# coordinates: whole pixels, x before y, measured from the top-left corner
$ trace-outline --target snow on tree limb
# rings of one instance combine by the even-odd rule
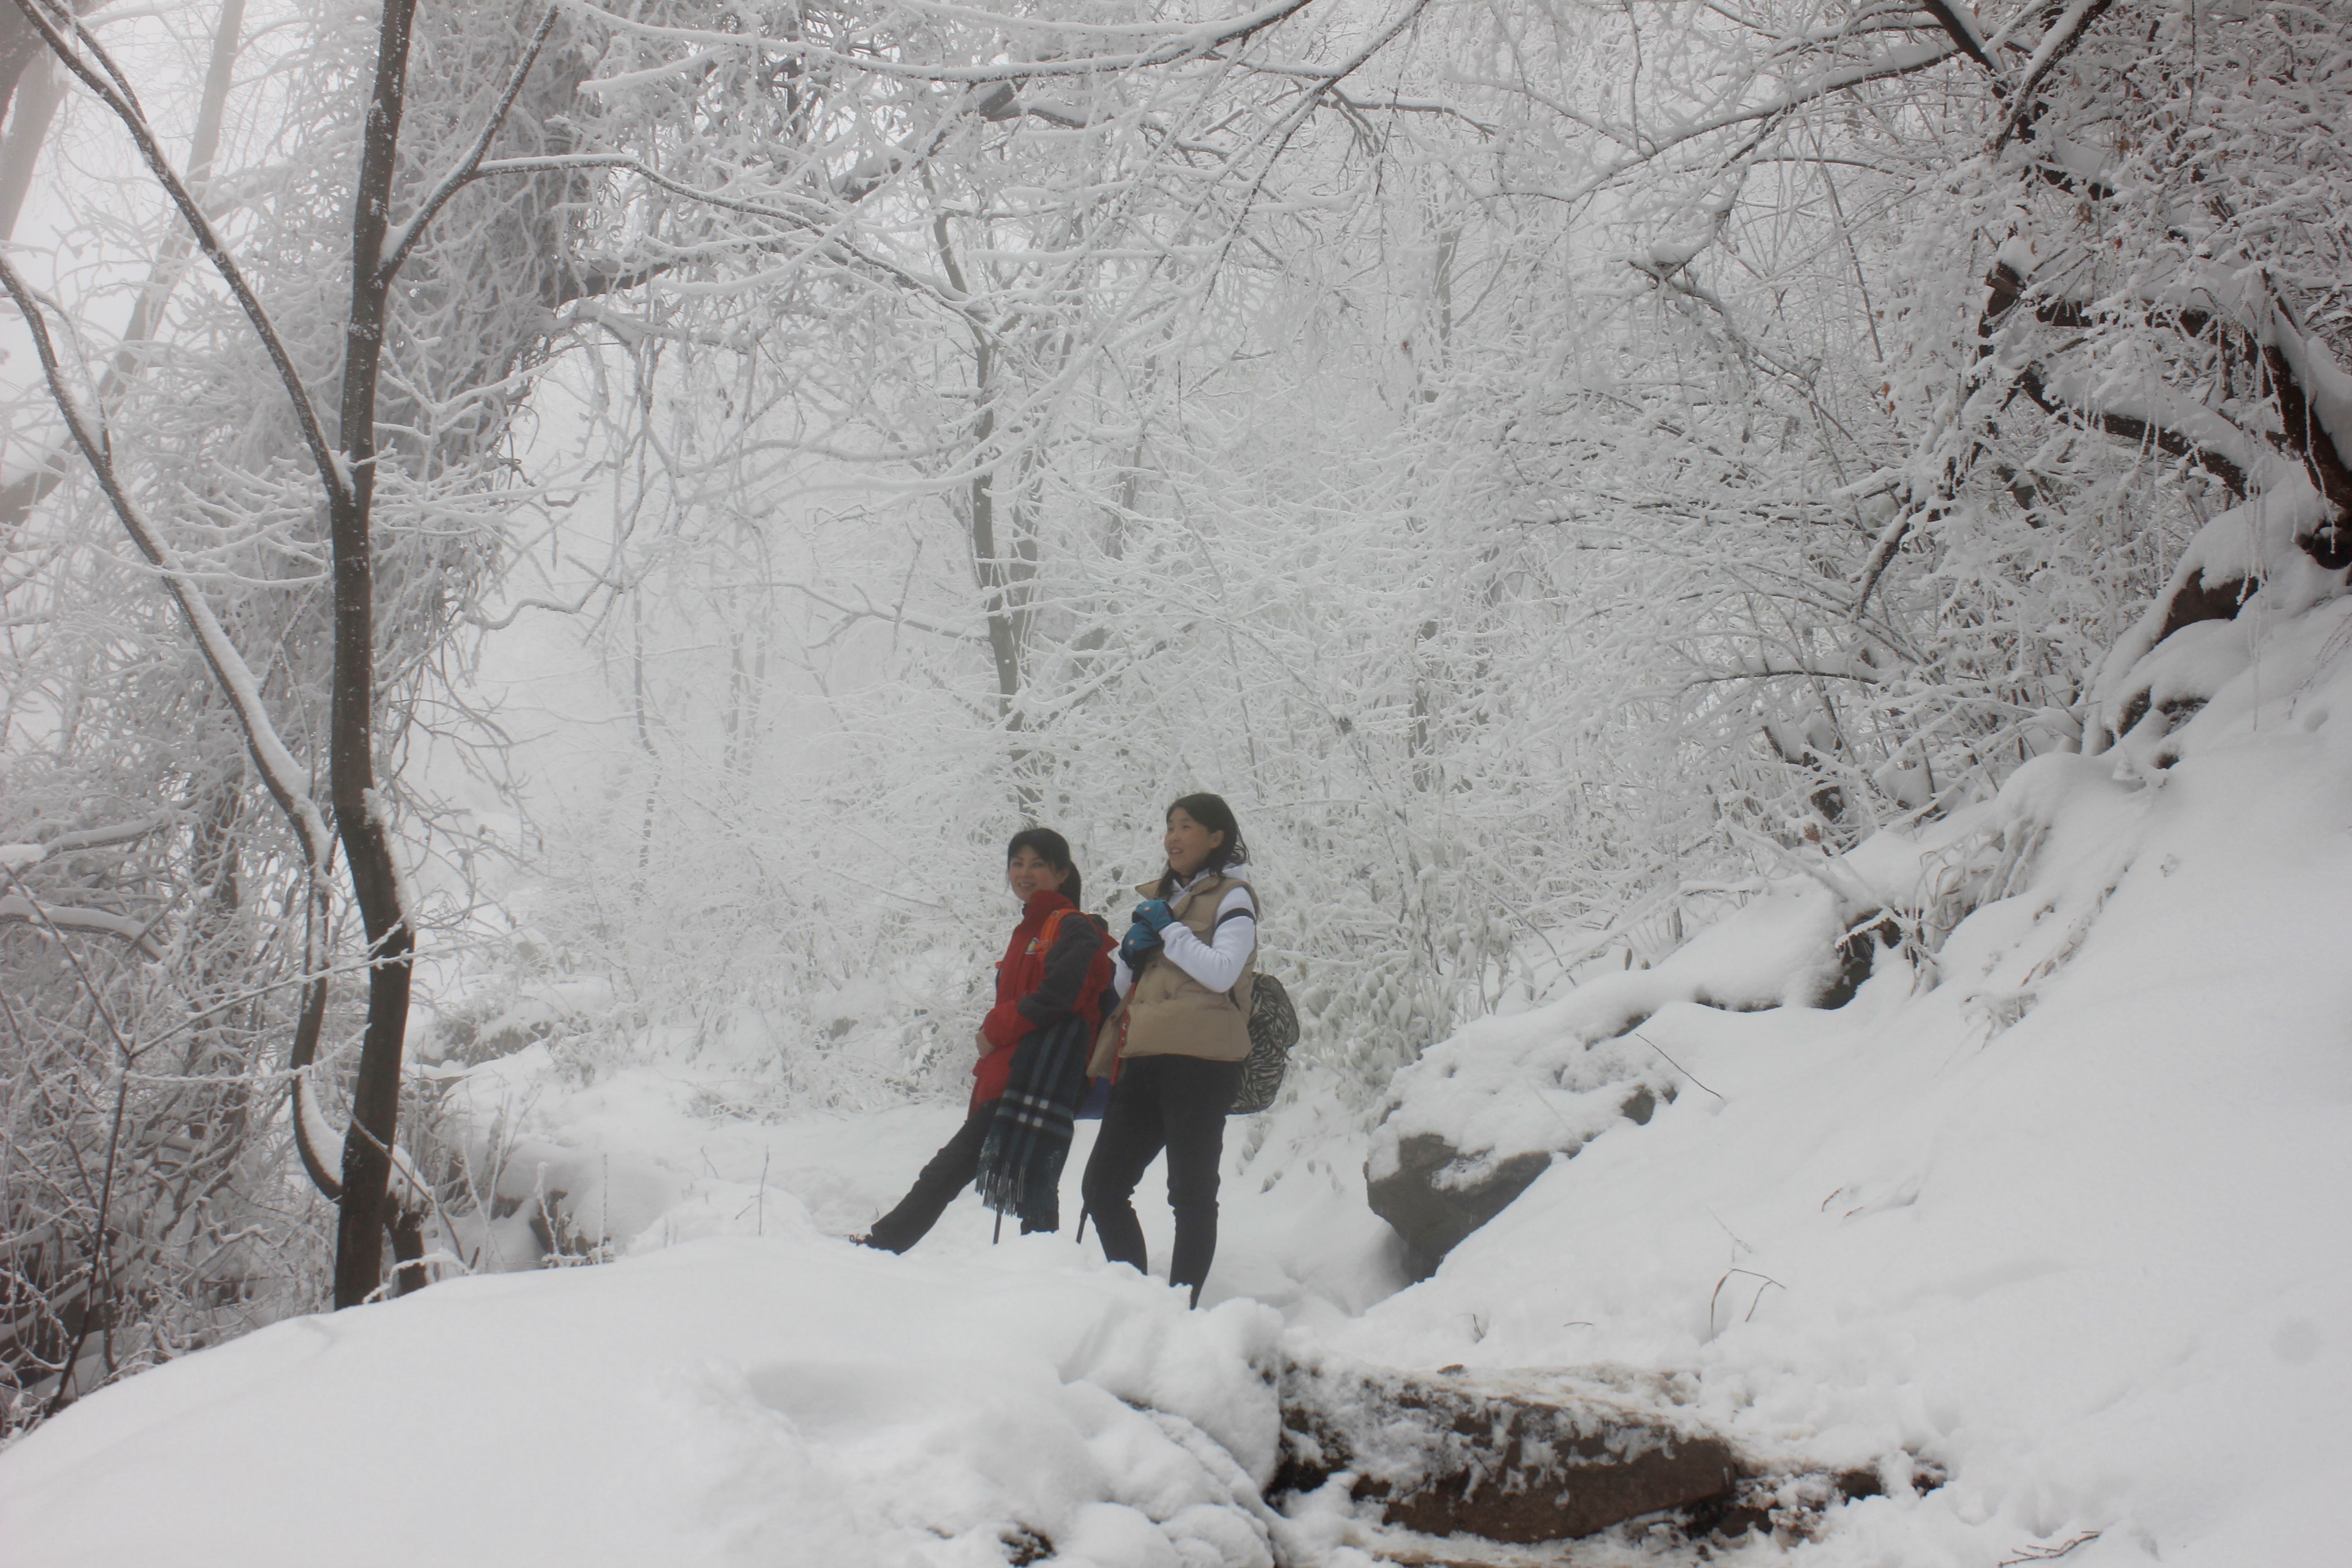
[[[94,426],[66,381],[37,301],[5,256],[0,256],[0,285],[11,295],[33,339],[54,400],[127,533],[157,573],[188,624],[224,697],[228,700],[268,790],[288,818],[312,865],[323,868],[331,857],[333,836],[308,790],[304,771],[277,732],[253,672],[171,546],[118,478],[104,434]]]
[[[273,321],[185,184],[171,168],[155,134],[112,60],[69,11],[64,13],[76,36],[70,43],[46,8],[58,0],[15,0],[16,5],[40,32],[55,56],[98,95],[126,126],[142,157],[187,223],[199,246],[227,285],[264,345],[290,401],[303,439],[331,496],[348,493],[351,478],[334,459],[306,385]],[[103,73],[82,56],[85,49],[100,63]]]
[[[518,98],[561,13],[560,6],[551,5],[518,61],[476,140],[457,163],[418,204],[413,216],[385,237],[383,256],[376,269],[376,281],[388,284],[444,206],[472,178]]]
[[[58,931],[73,931],[110,936],[129,942],[149,959],[159,959],[163,955],[152,939],[152,921],[142,921],[102,910],[39,901],[20,891],[0,892],[0,922],[19,921]]]
[[[1963,0],[1925,0],[1922,8],[1929,12],[1952,37],[1960,49],[1988,71],[1999,72],[1988,53],[1984,36],[1970,6]]]
[[[714,48],[757,50],[905,80],[965,84],[1021,81],[1043,77],[1087,76],[1136,70],[1196,59],[1259,34],[1306,10],[1312,0],[1280,0],[1244,16],[1186,28],[1146,28],[1138,35],[1129,35],[1126,26],[1030,22],[1027,26],[1098,36],[1137,36],[1154,39],[1150,47],[1126,53],[973,66],[927,65],[833,49],[803,37],[780,37],[654,24],[622,16],[585,0],[562,0],[570,8],[607,26],[641,37]],[[919,14],[949,16],[994,27],[1021,28],[1024,19],[965,8],[918,4],[905,7]],[[582,90],[596,92],[604,85],[592,79]]]
[[[1990,146],[1998,153],[2019,132],[2029,129],[2039,111],[2033,97],[2052,68],[2080,44],[2088,28],[2108,9],[2114,0],[2074,0],[2069,9],[2050,26],[2025,68],[2014,93],[2011,110]]]

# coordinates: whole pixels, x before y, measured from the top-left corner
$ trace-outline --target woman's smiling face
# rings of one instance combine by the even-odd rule
[[[1030,847],[1024,846],[1009,858],[1006,874],[1008,884],[1016,896],[1024,903],[1041,890],[1060,890],[1067,876],[1066,868],[1057,868]]]
[[[1189,878],[1205,863],[1213,853],[1225,842],[1226,835],[1221,830],[1212,830],[1203,826],[1181,807],[1169,813],[1163,844],[1170,868],[1180,878]]]

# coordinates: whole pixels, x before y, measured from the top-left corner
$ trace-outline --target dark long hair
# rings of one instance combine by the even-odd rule
[[[1066,839],[1057,832],[1049,828],[1032,826],[1016,833],[1008,843],[1005,858],[1009,865],[1013,857],[1025,848],[1031,850],[1055,870],[1068,873],[1059,890],[1075,906],[1082,906],[1082,879]]]
[[[1246,862],[1249,851],[1232,808],[1221,795],[1204,792],[1187,795],[1171,803],[1162,819],[1181,809],[1208,831],[1223,833],[1223,842],[1211,851],[1201,870],[1221,872],[1230,866]],[[1164,899],[1175,890],[1176,878],[1171,867],[1163,871],[1157,895]]]

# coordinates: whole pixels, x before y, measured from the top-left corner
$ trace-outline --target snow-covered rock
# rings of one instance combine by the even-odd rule
[[[1699,933],[1654,968],[1608,974],[1588,982],[1557,1003],[1517,1016],[1475,1020],[1396,1076],[1365,1167],[1371,1206],[1404,1237],[1417,1275],[1424,1276],[1465,1237],[1492,1218],[1558,1158],[1569,1158],[1616,1126],[1646,1122],[1655,1107],[1682,1092],[1682,1076],[1642,1026],[1663,1009],[1680,1004],[1744,1012],[1783,1006],[1812,1006],[1851,989],[1846,927],[1870,892],[1858,885],[1841,890],[1828,880],[1795,876]]]
[[[1412,1375],[1307,1354],[1294,1358],[1283,1372],[1286,1483],[1301,1491],[1318,1491],[1341,1474],[1351,1500],[1370,1500],[1386,1521],[1422,1535],[1471,1535],[1488,1541],[1526,1543],[1587,1536],[1629,1519],[1727,1498],[1742,1472],[1733,1447],[1680,1407],[1693,1395],[1686,1381],[1608,1369],[1514,1373],[1507,1377],[1470,1375],[1459,1368]]]

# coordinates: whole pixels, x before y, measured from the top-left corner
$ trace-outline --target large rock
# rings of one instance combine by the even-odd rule
[[[1398,1075],[1367,1158],[1370,1205],[1399,1232],[1416,1278],[1427,1277],[1450,1249],[1510,1204],[1558,1158],[1572,1157],[1593,1139],[1627,1122],[1644,1123],[1659,1105],[1675,1100],[1682,1074],[1642,1031],[1660,1009],[1687,1004],[1731,1012],[1843,1005],[1867,978],[1885,931],[1851,929],[1880,900],[1858,880],[1851,896],[1834,893],[1828,879],[1799,878],[1780,883],[1699,932],[1654,968],[1606,974],[1579,985],[1559,1001],[1521,1016],[1475,1020]]]
[[[1332,1363],[1299,1363],[1286,1367],[1281,1384],[1286,1450],[1276,1490],[1311,1491],[1342,1472],[1352,1473],[1351,1496],[1381,1502],[1385,1522],[1430,1535],[1469,1534],[1497,1542],[1523,1543],[1584,1537],[1638,1516],[1727,1500],[1748,1471],[1730,1444],[1675,1406],[1675,1379],[1603,1368],[1508,1374],[1421,1373]]]
[[[1368,1165],[1369,1205],[1405,1242],[1409,1271],[1416,1280],[1429,1277],[1448,1250],[1503,1209],[1551,1164],[1552,1155],[1545,1152],[1527,1152],[1486,1164],[1480,1175],[1449,1181],[1449,1173],[1471,1170],[1475,1164],[1441,1135],[1422,1132],[1399,1141],[1395,1164],[1376,1176]]]
[[[1508,1205],[1558,1158],[1572,1157],[1584,1144],[1581,1141],[1558,1149],[1526,1152],[1498,1159],[1464,1152],[1439,1133],[1423,1132],[1398,1138],[1388,1159],[1377,1149],[1367,1164],[1369,1205],[1405,1242],[1409,1271],[1416,1280],[1429,1277],[1451,1248]],[[1636,1083],[1619,1103],[1618,1118],[1646,1124],[1661,1098],[1645,1083]],[[1669,1101],[1675,1092],[1670,1084],[1662,1090]]]

